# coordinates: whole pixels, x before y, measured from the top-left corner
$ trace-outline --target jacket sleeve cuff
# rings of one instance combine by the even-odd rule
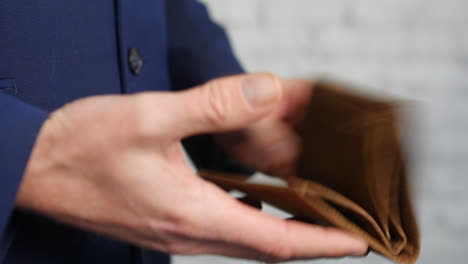
[[[0,122],[1,126],[0,131],[0,192],[1,196],[0,203],[0,264],[5,254],[8,247],[10,235],[8,229],[9,220],[13,210],[17,192],[32,149],[39,131],[48,114],[44,111],[22,102],[4,93],[0,92]]]

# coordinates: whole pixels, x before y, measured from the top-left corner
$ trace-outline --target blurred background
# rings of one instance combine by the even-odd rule
[[[252,0],[204,0],[214,19],[227,30],[239,59],[248,71],[271,71],[283,77],[313,77],[325,74],[362,86],[420,102],[414,140],[419,143],[415,170],[418,188],[417,210],[422,236],[422,252],[418,263],[467,263],[468,247],[468,0]],[[247,261],[208,256],[174,256],[174,264],[215,263],[225,264],[256,263]],[[353,259],[306,261],[293,263],[378,263],[387,264],[391,262],[375,254],[363,259]],[[269,207],[271,213],[282,215]]]

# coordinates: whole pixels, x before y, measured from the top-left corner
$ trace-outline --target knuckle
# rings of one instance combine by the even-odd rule
[[[155,233],[161,233],[167,236],[171,236],[197,238],[201,236],[200,231],[202,231],[202,221],[200,221],[200,217],[204,217],[203,210],[203,190],[198,187],[196,181],[191,182],[193,183],[178,184],[186,191],[174,194],[173,199],[178,202],[176,207],[171,204],[164,205],[160,208],[161,214],[157,221],[153,221],[151,220],[147,221],[151,230]]]
[[[183,253],[184,251],[182,246],[182,242],[191,238],[184,232],[183,224],[178,220],[169,220],[169,216],[168,219],[164,220],[158,219],[159,220],[152,219],[148,221],[145,225],[145,230],[146,236],[153,237],[157,238],[158,249],[168,253],[175,254]],[[175,219],[174,217],[170,217],[170,219]]]
[[[275,241],[272,245],[264,251],[266,254],[262,256],[262,261],[269,263],[274,263],[287,261],[293,258],[294,256],[293,251],[290,244],[289,243],[286,235],[283,238],[283,239]],[[282,228],[285,234],[288,234],[287,230],[288,228],[288,223],[285,221],[283,221],[283,226]]]
[[[196,217],[192,217],[190,210],[173,210],[169,209],[156,220],[152,220],[147,223],[147,228],[152,237],[157,237],[159,241],[160,249],[158,249],[171,254],[195,254],[200,252],[199,243],[204,239],[203,231],[200,227],[200,222],[199,224]],[[187,208],[184,205],[183,208]]]
[[[225,122],[228,118],[230,109],[232,108],[229,91],[230,90],[223,86],[221,81],[213,81],[206,83],[204,88],[200,90],[203,94],[200,96],[207,102],[199,105],[202,107],[202,112],[207,122],[211,124],[216,126],[221,124]]]

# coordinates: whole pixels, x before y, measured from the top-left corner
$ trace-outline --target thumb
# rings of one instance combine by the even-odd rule
[[[267,73],[257,73],[232,76],[216,79],[194,88],[175,94],[172,98],[176,107],[170,107],[173,111],[171,119],[175,122],[172,126],[177,136],[181,138],[196,134],[212,132],[219,132],[233,130],[242,128],[263,117],[273,112],[276,107],[281,100],[283,94],[283,90],[280,79],[275,75]]]

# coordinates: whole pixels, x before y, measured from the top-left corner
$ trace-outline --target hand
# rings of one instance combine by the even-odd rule
[[[99,96],[78,100],[54,112],[42,127],[28,165],[17,199],[17,208],[36,212],[77,227],[97,232],[151,249],[177,254],[216,254],[267,261],[365,254],[367,246],[363,241],[339,230],[283,220],[262,213],[239,202],[214,185],[204,181],[195,174],[185,161],[180,140],[190,135],[209,132],[218,132],[239,129],[264,117],[275,109],[282,96],[282,89],[278,79],[272,75],[255,74],[222,78],[183,92],[148,92],[135,95],[115,96]]]
[[[222,133],[215,135],[217,141],[226,151],[243,164],[247,166],[269,174],[282,177],[286,179],[290,179],[296,176],[296,164],[300,151],[300,141],[294,129],[296,125],[300,124],[308,107],[313,90],[314,84],[312,81],[300,80],[283,80],[282,84],[284,88],[284,95],[280,103],[276,104],[276,109],[262,119],[242,129],[232,132]]]

